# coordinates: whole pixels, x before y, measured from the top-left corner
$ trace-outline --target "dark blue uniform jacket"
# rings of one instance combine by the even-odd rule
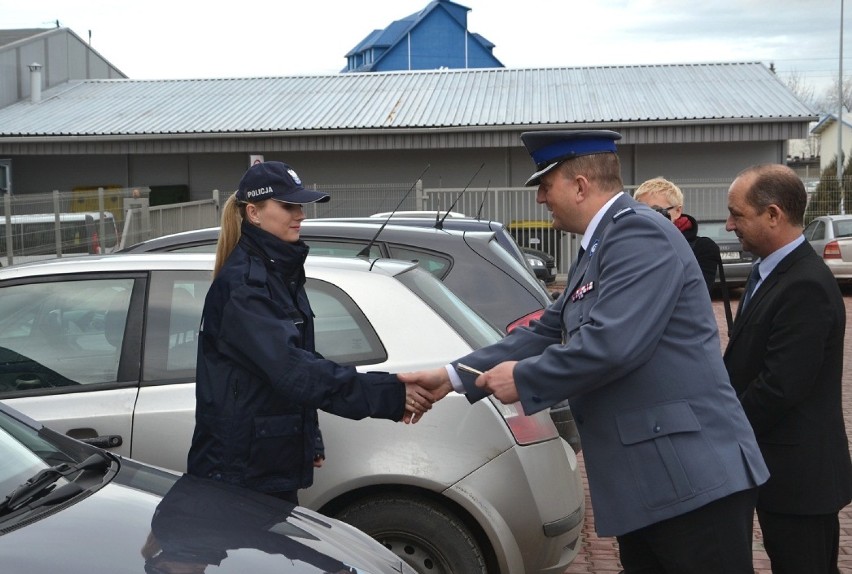
[[[394,374],[357,373],[354,367],[341,366],[315,353],[313,316],[305,291],[304,263],[309,247],[302,242],[286,243],[259,228],[243,223],[241,239],[212,284],[205,301],[198,352],[196,395],[196,425],[188,458],[188,473],[266,492],[287,492],[310,486],[313,480],[313,459],[322,449],[316,409],[352,419],[370,417],[400,420],[404,413],[405,390]]]

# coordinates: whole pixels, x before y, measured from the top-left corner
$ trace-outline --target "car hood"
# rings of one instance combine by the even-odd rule
[[[4,572],[83,574],[101,573],[166,574],[203,573],[208,566],[220,566],[230,572],[273,573],[390,573],[413,572],[402,567],[400,560],[379,544],[356,529],[308,510],[255,492],[185,475],[180,477],[128,461],[122,461],[122,467],[116,479],[81,501],[43,516],[38,520],[0,535],[0,552]]]

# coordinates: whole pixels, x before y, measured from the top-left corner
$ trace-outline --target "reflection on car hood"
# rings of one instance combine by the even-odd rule
[[[399,559],[361,532],[308,510],[255,492],[185,475],[169,486],[169,475],[123,460],[117,480],[82,501],[25,526],[0,536],[0,552],[4,572],[83,574],[106,572],[112,573],[167,574],[202,572],[209,565],[225,567],[227,571],[261,573],[402,573]],[[152,492],[167,489],[164,497]]]

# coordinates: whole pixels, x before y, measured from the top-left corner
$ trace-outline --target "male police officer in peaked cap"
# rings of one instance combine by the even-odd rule
[[[474,402],[491,393],[504,403],[520,402],[525,413],[532,414],[568,399],[580,432],[597,532],[602,536],[617,536],[624,573],[752,573],[752,526],[757,487],[769,476],[750,426],[729,381],[722,359],[716,321],[699,266],[684,236],[669,221],[623,192],[616,143],[620,134],[603,130],[528,132],[520,136],[537,166],[526,185],[538,187],[536,201],[549,207],[555,229],[582,234],[583,253],[562,295],[531,326],[514,330],[500,342],[474,352],[443,368],[400,375],[402,379],[446,394],[453,388]]]

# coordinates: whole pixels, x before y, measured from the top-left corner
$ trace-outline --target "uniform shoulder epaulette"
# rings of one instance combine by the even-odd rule
[[[616,212],[612,217],[612,221],[615,222],[621,218],[627,215],[636,213],[632,207],[626,207]]]
[[[263,261],[261,261],[259,257],[253,256],[249,258],[249,271],[247,279],[248,284],[256,286],[264,286],[267,282],[267,271],[266,266]]]

